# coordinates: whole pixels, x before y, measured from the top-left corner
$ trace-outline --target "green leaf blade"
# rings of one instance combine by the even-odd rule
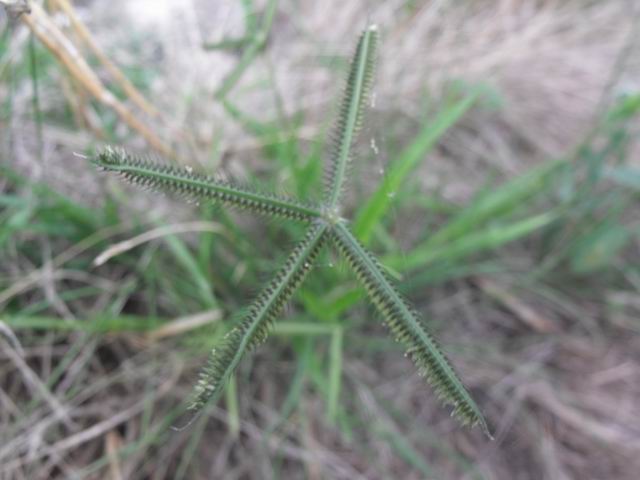
[[[432,245],[428,240],[422,245],[405,254],[399,255],[390,255],[385,258],[385,263],[395,268],[406,270],[422,268],[436,261],[457,261],[477,253],[497,249],[507,244],[527,236],[547,226],[560,217],[559,211],[555,210],[505,224],[472,231],[465,235],[445,243]]]
[[[102,169],[120,174],[127,181],[145,187],[178,194],[194,200],[204,200],[250,211],[261,215],[278,217],[305,222],[310,222],[322,216],[320,208],[291,199],[254,190],[227,180],[217,179],[195,173],[189,169],[166,165],[156,164],[130,154],[122,149],[108,147],[93,158],[92,162]]]
[[[518,210],[524,203],[547,189],[550,181],[566,163],[559,160],[549,162],[509,181],[475,200],[430,237],[427,243],[429,248],[445,245],[473,232],[490,220],[494,221],[512,214]]]
[[[378,39],[378,29],[376,25],[371,25],[362,33],[352,60],[338,119],[334,132],[334,143],[331,157],[332,161],[326,176],[326,202],[332,210],[338,204],[346,179],[348,165],[350,161],[352,147],[361,124],[366,104],[368,100],[373,82],[375,68]]]
[[[410,173],[415,170],[428,153],[447,130],[457,123],[468,110],[476,103],[480,91],[476,90],[442,111],[434,121],[425,126],[412,143],[401,152],[397,160],[392,163],[381,184],[371,197],[358,212],[353,227],[355,234],[361,239],[365,245],[369,243],[375,227],[381,220],[391,206],[394,196]]]
[[[305,237],[294,249],[276,275],[254,301],[244,319],[226,335],[221,344],[212,350],[208,365],[203,371],[195,388],[193,399],[189,407],[190,410],[199,410],[206,405],[216,401],[224,390],[224,386],[246,352],[253,350],[265,341],[276,318],[312,268],[312,264],[320,250],[325,238],[326,224],[318,223],[309,229]]]
[[[417,313],[398,292],[373,256],[369,253],[342,223],[338,223],[331,230],[332,243],[345,259],[363,285],[371,300],[383,317],[398,341],[403,343],[416,366],[435,390],[437,397],[445,403],[453,405],[453,415],[464,425],[479,425],[485,433],[490,436],[486,422],[479,408],[469,394],[436,341],[423,325]]]

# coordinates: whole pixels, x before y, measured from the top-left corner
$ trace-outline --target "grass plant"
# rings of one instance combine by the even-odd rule
[[[186,208],[156,197],[152,210],[111,177],[103,186],[72,152],[94,153],[87,127],[102,143],[136,145],[145,139],[108,106],[90,96],[63,57],[18,21],[0,33],[0,441],[0,478],[278,478],[282,477],[371,478],[638,478],[638,369],[632,368],[638,352],[640,271],[638,266],[640,177],[637,158],[640,97],[633,83],[609,81],[607,101],[595,116],[589,102],[609,74],[609,62],[631,17],[623,2],[543,6],[522,17],[527,25],[503,35],[502,11],[467,16],[464,4],[437,14],[416,2],[409,25],[400,7],[381,26],[387,41],[383,78],[401,80],[376,87],[376,104],[345,169],[345,198],[339,195],[338,215],[360,244],[378,255],[380,268],[427,319],[429,330],[442,339],[471,392],[479,395],[497,441],[487,444],[477,430],[458,431],[402,356],[404,348],[371,319],[375,306],[346,262],[336,268],[337,227],[323,216],[322,176],[324,152],[337,152],[336,133],[325,146],[325,123],[318,123],[318,80],[348,65],[332,46],[346,34],[329,17],[322,26],[310,14],[312,2],[279,5],[270,23],[275,1],[241,0],[246,26],[225,39],[217,16],[205,15],[212,37],[224,39],[198,61],[200,42],[136,34],[139,25],[125,14],[117,31],[96,1],[75,5],[93,36],[143,94],[168,112],[186,112],[186,132],[213,132],[195,144],[162,127],[164,120],[143,116],[155,135],[190,159],[188,164],[214,170],[223,165],[243,175],[252,187],[223,178],[174,190],[196,202]],[[322,223],[327,227],[310,273],[269,329],[270,347],[242,356],[217,404],[213,396],[189,429],[177,433],[193,379],[209,352],[225,347],[224,334],[241,325],[252,295],[273,284],[262,272],[282,272],[291,260],[286,245]],[[196,87],[218,105],[193,105],[167,76],[150,81],[158,70],[177,67],[170,57],[151,62],[139,45],[170,45],[192,63],[228,61]],[[115,79],[60,6],[71,2],[49,1],[46,12],[109,90],[137,115],[145,112]],[[271,199],[261,213],[281,220],[259,223],[214,205],[259,209],[265,196]],[[594,124],[589,137],[569,135],[585,121]],[[161,166],[114,148],[115,153],[156,169]],[[449,25],[474,34],[451,37]],[[172,191],[167,177],[153,188]],[[291,191],[292,197],[271,196],[270,191]],[[32,26],[50,24],[36,13]],[[243,161],[260,158],[247,172]],[[187,177],[189,170],[162,167]]]
[[[226,179],[203,176],[188,169],[158,165],[132,155],[119,148],[107,148],[92,159],[100,168],[119,174],[127,180],[144,187],[176,193],[197,201],[210,201],[260,214],[310,224],[305,237],[293,250],[281,268],[253,302],[244,317],[212,352],[208,365],[201,374],[189,409],[197,411],[209,403],[217,401],[244,354],[264,342],[275,320],[310,271],[321,248],[328,242],[346,260],[396,339],[402,344],[420,372],[432,386],[439,399],[453,407],[453,415],[464,424],[477,425],[489,436],[487,424],[480,410],[417,312],[398,291],[384,268],[350,230],[347,219],[342,216],[341,203],[347,182],[354,144],[368,104],[375,70],[378,30],[376,26],[368,26],[361,35],[352,59],[338,118],[333,134],[333,147],[330,155],[331,161],[326,171],[324,200],[317,204],[267,193]],[[388,178],[396,185],[410,167],[399,164],[398,172]],[[379,201],[373,201],[371,211],[376,218],[385,210]],[[372,221],[362,221],[364,230]],[[430,141],[438,133],[433,133],[426,141]],[[416,161],[415,156],[406,162]]]

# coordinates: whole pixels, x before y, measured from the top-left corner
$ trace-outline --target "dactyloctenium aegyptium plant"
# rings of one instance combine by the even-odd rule
[[[478,425],[487,433],[487,425],[478,407],[423,322],[418,313],[400,294],[381,265],[350,231],[347,220],[341,216],[341,201],[352,158],[351,152],[368,102],[375,69],[378,29],[371,25],[361,35],[352,61],[333,139],[330,165],[327,169],[323,202],[317,204],[267,193],[227,180],[200,175],[189,170],[172,166],[161,166],[133,156],[118,148],[107,148],[92,160],[102,169],[118,173],[126,179],[139,185],[176,193],[190,198],[243,209],[256,213],[309,224],[307,233],[290,254],[284,264],[253,302],[243,320],[231,330],[211,353],[211,357],[196,386],[190,409],[197,410],[219,398],[228,380],[245,354],[264,342],[275,320],[310,271],[321,248],[329,244],[346,260],[396,339],[404,344],[410,357],[444,403],[452,405],[454,414],[463,424]]]

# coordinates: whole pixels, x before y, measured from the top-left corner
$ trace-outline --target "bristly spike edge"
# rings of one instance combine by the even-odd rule
[[[292,220],[310,222],[322,216],[321,209],[317,206],[273,194],[265,193],[231,181],[218,179],[196,173],[188,168],[158,164],[128,153],[123,148],[107,147],[90,159],[100,169],[117,173],[126,180],[144,188],[179,194],[191,200],[210,201],[268,216],[282,217]]]
[[[324,222],[318,222],[310,228],[305,237],[294,249],[278,272],[262,292],[257,296],[244,319],[226,334],[222,342],[212,350],[207,367],[203,370],[195,387],[193,398],[189,407],[192,410],[198,410],[206,405],[217,401],[223,390],[224,386],[245,353],[254,349],[265,341],[273,323],[293,294],[313,267],[313,263],[319,252],[325,239],[327,226]]]
[[[332,140],[331,162],[325,176],[325,201],[332,208],[338,204],[347,178],[348,166],[351,160],[351,151],[362,122],[364,111],[369,102],[369,98],[373,82],[377,54],[378,34],[378,26],[370,25],[361,35],[351,62],[350,68],[336,124],[330,136]]]
[[[397,340],[404,344],[408,354],[420,372],[433,387],[438,398],[445,403],[453,406],[452,414],[464,425],[479,425],[485,434],[491,437],[487,424],[479,408],[469,394],[433,336],[425,328],[418,314],[399,293],[374,257],[360,244],[343,223],[337,223],[330,229],[330,237],[334,246],[345,259],[363,285],[370,299],[382,316]]]

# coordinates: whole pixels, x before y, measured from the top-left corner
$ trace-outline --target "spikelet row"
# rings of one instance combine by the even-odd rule
[[[377,308],[397,340],[402,343],[421,374],[426,377],[427,382],[433,387],[438,397],[442,402],[453,406],[453,413],[463,424],[480,425],[484,431],[488,433],[485,421],[479,409],[466,390],[458,376],[433,337],[426,329],[417,313],[400,294],[375,258],[356,240],[344,226],[339,224],[331,230],[331,241],[343,256],[365,288],[372,302]]]
[[[327,201],[331,207],[336,205],[343,190],[352,156],[351,150],[357,134],[361,126],[366,105],[369,100],[374,78],[378,39],[378,28],[374,25],[366,29],[361,35],[351,63],[337,121],[330,138],[332,147],[330,156],[331,160],[325,176],[325,186]]]
[[[228,333],[220,344],[211,353],[208,365],[204,368],[196,385],[190,409],[198,410],[221,393],[226,382],[244,354],[254,349],[265,341],[275,320],[308,273],[324,241],[326,227],[325,223],[318,223],[310,228],[305,237],[295,248],[279,271],[253,302],[243,320]]]
[[[173,193],[195,201],[209,201],[253,212],[259,214],[309,222],[321,216],[320,209],[312,205],[272,194],[257,191],[228,180],[219,179],[195,173],[191,169],[159,164],[134,156],[119,148],[107,147],[92,160],[100,168],[117,173],[130,182],[145,188]]]

